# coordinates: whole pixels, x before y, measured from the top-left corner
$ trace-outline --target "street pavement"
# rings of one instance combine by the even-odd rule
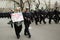
[[[3,18],[4,19],[0,18],[0,40],[60,40],[60,22],[59,24],[55,24],[53,20],[52,23],[53,24],[48,24],[48,18],[47,20],[46,18],[47,24],[42,24],[44,23],[40,24],[38,22],[38,25],[35,25],[34,21],[30,26],[30,30],[29,28],[31,34],[31,38],[26,38],[28,37],[24,35],[24,25],[23,23],[23,28],[21,32],[21,36],[20,39],[17,39],[16,37],[14,28],[11,28],[11,25],[7,24],[10,20],[11,19]]]

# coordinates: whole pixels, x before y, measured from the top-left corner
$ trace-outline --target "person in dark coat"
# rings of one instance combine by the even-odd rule
[[[24,34],[25,36],[28,35],[28,38],[31,38],[31,35],[29,31],[29,27],[31,23],[31,13],[30,13],[28,8],[26,8],[26,9],[23,13],[24,19],[24,23],[25,27]]]
[[[47,17],[49,20],[49,24],[51,24],[51,21],[55,18],[53,17],[54,15],[53,9],[49,9],[51,10],[48,10]]]
[[[34,14],[35,24],[38,25],[39,19],[39,15],[38,10],[36,11],[35,9]]]
[[[31,20],[33,23],[34,19],[34,11],[32,10],[30,11],[31,15]]]
[[[58,23],[60,20],[60,10],[59,13],[59,18]]]
[[[55,16],[54,17],[55,19],[54,20],[56,24],[59,22],[59,10],[58,12],[55,8],[54,13]]]
[[[40,19],[39,23],[40,22],[41,25],[42,20],[44,24],[46,24],[45,17],[46,19],[46,14],[44,10],[39,10]]]

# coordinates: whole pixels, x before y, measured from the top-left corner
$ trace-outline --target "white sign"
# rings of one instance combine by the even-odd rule
[[[24,20],[23,17],[22,12],[18,13],[13,13],[11,14],[11,18],[13,22],[23,21]]]

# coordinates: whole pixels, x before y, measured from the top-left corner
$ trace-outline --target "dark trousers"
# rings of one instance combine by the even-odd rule
[[[8,22],[10,23],[8,24],[11,24],[12,29],[13,28],[13,24],[12,20]]]
[[[54,19],[54,21],[57,25],[59,22],[59,16],[55,16]]]
[[[60,17],[59,16],[58,23],[60,21]]]
[[[45,19],[45,18],[40,18],[40,25],[42,20],[44,24],[46,24]]]
[[[20,33],[22,29],[22,25],[19,26],[19,27],[15,24],[14,23],[15,32],[17,37],[20,36]]]
[[[57,19],[54,19],[54,21],[56,24],[59,23],[59,19],[55,18]]]
[[[51,24],[51,22],[52,18],[49,18],[49,24]]]
[[[35,24],[38,25],[39,19],[40,18],[35,18]]]
[[[29,28],[30,24],[25,24],[24,36],[25,35],[29,35],[30,36]]]
[[[13,24],[11,22],[11,26],[13,29]]]

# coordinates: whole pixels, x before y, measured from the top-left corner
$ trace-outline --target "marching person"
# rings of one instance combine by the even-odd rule
[[[22,21],[18,22],[20,21],[16,22],[14,22],[14,27],[17,38],[18,40],[20,38],[20,34],[22,29]],[[20,13],[20,7],[18,7],[15,12],[16,13]]]
[[[27,9],[23,12],[24,19],[24,23],[25,27],[24,34],[25,36],[28,35],[28,38],[31,38],[31,35],[29,31],[29,27],[31,23],[31,13],[29,12],[29,8],[25,8]]]
[[[48,15],[49,20],[49,24],[51,24],[53,16],[54,15],[52,10],[50,9],[48,12],[47,17]]]
[[[59,11],[56,9],[58,9],[57,7],[54,11],[54,13],[55,17],[54,15],[55,20],[54,20],[57,25],[59,22]]]
[[[40,19],[39,21],[41,25],[42,20],[45,25],[46,23],[45,18],[46,20],[46,14],[44,10],[43,9],[39,11]]]
[[[9,15],[10,20],[11,18],[11,14],[14,13],[14,10],[10,10]],[[13,27],[13,23],[11,19],[8,23],[9,24],[11,24],[12,29]]]
[[[39,14],[37,9],[35,12],[34,10],[34,12],[35,24],[38,25],[39,19]]]

